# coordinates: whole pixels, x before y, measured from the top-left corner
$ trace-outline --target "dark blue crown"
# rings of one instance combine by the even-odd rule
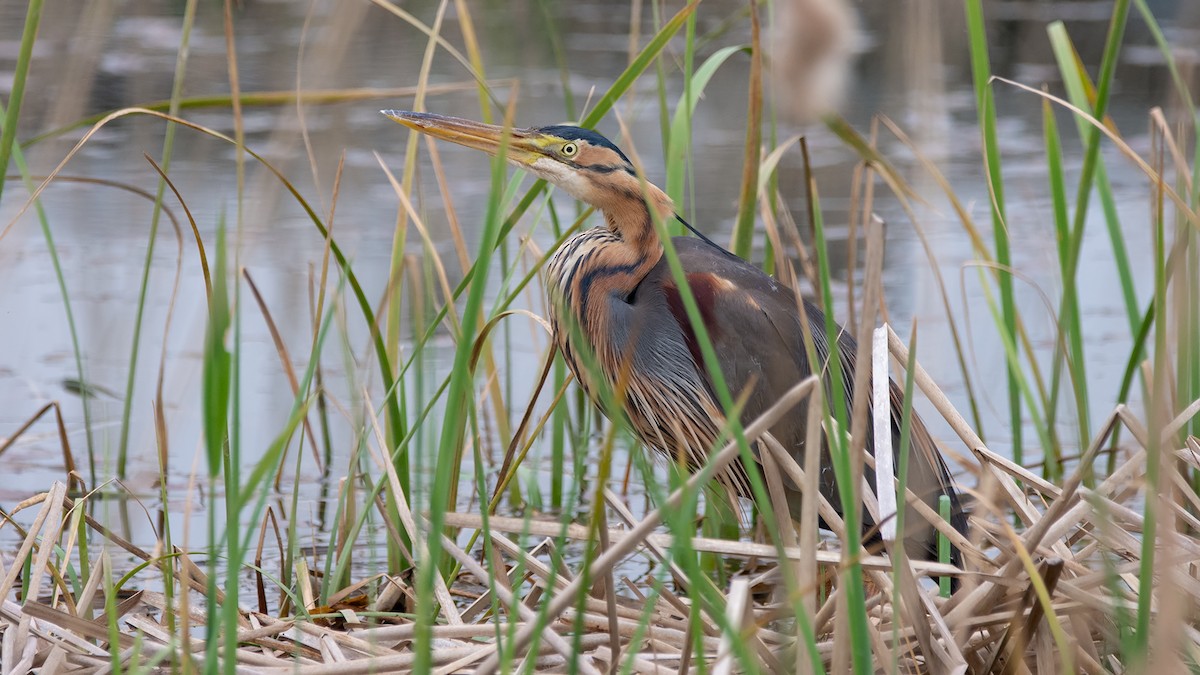
[[[584,141],[592,145],[607,148],[617,153],[626,164],[632,164],[626,155],[613,143],[598,132],[570,125],[553,125],[538,129],[538,131],[568,140],[575,140]]]

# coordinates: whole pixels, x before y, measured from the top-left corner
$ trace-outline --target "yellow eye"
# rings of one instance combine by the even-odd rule
[[[574,143],[569,143],[564,144],[561,150],[561,154],[566,157],[572,157],[577,154],[578,150],[578,146]]]

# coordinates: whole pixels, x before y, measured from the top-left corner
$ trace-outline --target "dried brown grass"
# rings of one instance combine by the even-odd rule
[[[1174,664],[1200,656],[1200,633],[1194,628],[1194,607],[1200,607],[1200,543],[1195,499],[1182,472],[1200,468],[1200,441],[1188,437],[1183,448],[1165,448],[1164,485],[1173,486],[1157,549],[1155,588],[1137,588],[1143,502],[1157,497],[1145,493],[1144,470],[1152,433],[1123,405],[1115,409],[1063,485],[1054,485],[986,448],[923,370],[916,368],[916,383],[973,453],[977,480],[970,541],[945,528],[968,562],[965,573],[936,564],[864,554],[859,558],[875,591],[866,608],[877,669],[898,672],[1122,672],[1120,612],[1135,609],[1139,592],[1155,593],[1155,610],[1174,614]],[[696,637],[689,622],[691,580],[672,561],[673,537],[656,531],[669,502],[637,522],[618,495],[606,493],[612,523],[587,574],[548,563],[562,542],[590,538],[590,528],[549,520],[491,517],[488,523],[489,556],[465,550],[448,537],[442,543],[461,571],[437,593],[443,621],[434,630],[437,673],[485,671],[499,659],[497,649],[517,648],[518,660],[532,659],[534,672],[557,672],[573,661],[583,673],[600,672],[625,664],[635,672],[691,672],[703,662],[716,672],[742,671],[730,643],[742,639],[762,669],[790,671],[809,662],[796,653],[797,634],[791,608],[803,606],[815,634],[817,655],[827,669],[843,665],[847,636],[838,626],[840,591],[827,583],[845,563],[840,551],[694,537],[691,548],[748,561],[723,592],[724,614],[734,632],[725,632],[705,613]],[[167,627],[203,623],[205,578],[181,550],[166,566],[191,593],[188,610],[149,589],[127,594],[118,606],[96,617],[99,580],[112,573],[110,557],[102,554],[86,588],[75,593],[59,560],[71,560],[82,522],[94,550],[104,540],[147,562],[162,563],[164,551],[146,552],[96,523],[80,509],[86,499],[70,498],[64,483],[59,483],[18,505],[0,527],[15,528],[17,513],[37,510],[18,550],[0,561],[0,640],[3,672],[98,672],[168,663],[197,665],[206,645]],[[286,616],[243,610],[233,658],[244,672],[344,673],[402,671],[412,665],[413,625],[406,615],[388,611],[412,598],[406,577],[399,575],[362,580],[336,595],[341,600],[320,608],[304,593],[305,611]],[[1115,472],[1090,488],[1081,479],[1119,427],[1128,431]],[[667,584],[610,576],[616,565],[634,556],[666,566],[674,580]],[[814,389],[805,385],[747,430],[752,437]],[[959,574],[963,586],[945,599],[919,577]],[[448,513],[446,524],[467,530],[484,528],[479,514]],[[784,452],[771,457],[786,473],[804,473]],[[404,507],[396,527],[417,530],[419,517]],[[1165,443],[1198,403],[1158,432]],[[891,354],[902,363],[908,358],[902,341],[890,334]],[[819,570],[817,578],[797,572],[805,563]],[[718,463],[737,454],[733,445],[718,456]],[[786,589],[806,599],[797,606]]]

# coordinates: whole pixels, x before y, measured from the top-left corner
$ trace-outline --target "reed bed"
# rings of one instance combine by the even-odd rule
[[[1147,454],[1156,444],[1151,432],[1124,405],[1116,408],[1066,481],[1057,485],[987,449],[918,364],[913,378],[973,451],[978,486],[969,542],[945,528],[967,555],[967,573],[945,564],[902,560],[862,553],[857,558],[873,588],[865,609],[874,659],[898,672],[1122,672],[1129,666],[1121,649],[1129,616],[1136,612],[1145,503],[1159,501],[1161,523],[1172,522],[1157,550],[1154,617],[1164,641],[1156,658],[1181,664],[1200,658],[1200,634],[1193,625],[1200,602],[1200,538],[1195,537],[1195,494],[1185,477],[1200,466],[1200,442],[1190,436],[1185,447],[1164,445],[1200,406],[1199,400],[1157,433],[1168,469],[1162,494],[1146,493]],[[673,673],[705,666],[717,673],[748,669],[731,644],[739,640],[757,668],[773,673],[831,669],[848,657],[848,634],[838,620],[843,594],[828,582],[846,562],[837,547],[814,549],[746,541],[692,537],[689,549],[743,561],[719,596],[727,626],[703,611],[697,624],[690,621],[693,582],[671,562],[677,542],[657,527],[684,488],[638,521],[618,494],[604,492],[611,519],[621,522],[600,536],[586,525],[547,519],[492,516],[488,524],[488,555],[468,551],[446,536],[441,543],[460,571],[437,590],[439,619],[429,660],[437,672],[478,672],[485,661],[510,650],[518,657],[512,664],[538,672],[607,672],[616,667],[630,672]],[[203,638],[179,639],[216,609],[205,604],[206,575],[183,550],[146,552],[97,524],[58,483],[13,509],[36,513],[15,559],[6,556],[3,572],[3,665],[5,672],[102,672],[144,669],[201,658],[207,647]],[[235,661],[240,672],[358,673],[399,671],[414,666],[415,621],[394,609],[414,600],[410,576],[380,575],[335,591],[326,606],[316,606],[317,578],[302,561],[295,572],[310,579],[298,589],[306,611],[289,615],[240,610],[234,654],[220,646],[220,658]],[[177,587],[195,590],[187,603],[150,590],[125,591],[96,618],[112,562],[103,555],[84,589],[72,587],[72,567],[55,562],[51,541],[69,548],[81,522],[96,546],[102,539],[148,563],[172,556]],[[815,651],[806,654],[781,577],[806,564],[818,571],[815,586],[797,591],[815,600],[810,627]],[[652,585],[612,574],[627,558],[644,558],[671,569],[671,575]],[[555,553],[566,541],[606,541],[587,569],[568,569]],[[1116,456],[1116,470],[1090,488],[1082,481],[1118,429],[1129,434]],[[445,524],[465,532],[485,532],[481,514],[446,512]],[[934,575],[960,575],[961,588],[947,598],[922,579]],[[426,531],[402,503],[400,526],[416,541]],[[810,386],[766,413],[764,423],[800,400]],[[891,333],[892,355],[907,363],[907,348]],[[21,589],[46,587],[51,595],[24,599]],[[732,444],[715,461],[732,459]]]
[[[447,222],[433,224],[414,197],[420,141],[412,137],[395,170],[381,157],[379,174],[396,192],[392,259],[383,286],[367,285],[337,239],[341,163],[324,199],[310,197],[244,135],[243,106],[322,105],[411,95],[416,109],[432,94],[457,87],[478,90],[482,120],[512,114],[517,88],[487,78],[468,2],[444,2],[425,20],[386,0],[373,8],[429,42],[413,88],[245,92],[239,87],[233,4],[225,5],[230,95],[184,99],[188,40],[199,3],[188,0],[171,99],[92,116],[18,143],[15,131],[42,3],[31,2],[1,144],[29,189],[16,216],[0,230],[0,247],[27,212],[38,218],[69,318],[72,301],[43,204],[96,133],[119,119],[164,125],[163,153],[150,159],[155,190],[105,179],[154,203],[117,443],[107,458],[93,435],[85,349],[71,324],[86,446],[78,449],[60,403],[44,405],[0,442],[0,458],[39,424],[50,426],[62,458],[62,478],[0,513],[0,599],[0,671],[22,672],[275,672],[868,673],[1181,672],[1200,668],[1200,206],[1198,119],[1186,79],[1144,0],[1117,0],[1094,82],[1061,23],[1046,26],[1064,86],[1061,95],[992,76],[981,1],[964,0],[988,203],[972,209],[900,125],[880,114],[865,133],[826,109],[821,131],[858,160],[849,202],[849,282],[843,310],[834,292],[825,212],[804,137],[777,138],[785,100],[765,97],[764,32],[756,3],[726,19],[748,24],[749,44],[712,48],[722,35],[697,34],[697,1],[667,12],[656,2],[651,35],[632,28],[628,67],[581,112],[565,88],[565,115],[591,127],[643,90],[659,100],[667,192],[689,217],[693,118],[716,71],[739,66],[748,72],[746,140],[733,245],[744,256],[761,249],[764,267],[813,298],[857,335],[878,384],[889,374],[905,386],[907,420],[915,398],[922,398],[955,436],[939,439],[970,499],[970,535],[964,538],[897,482],[863,486],[865,428],[852,428],[815,379],[801,382],[758,420],[732,424],[704,470],[692,477],[644,462],[635,446],[623,480],[617,450],[634,445],[620,423],[601,422],[549,348],[532,392],[513,390],[512,334],[546,330],[536,278],[551,249],[593,217],[585,210],[568,213],[538,182],[528,186],[495,163],[484,218],[471,238],[460,229],[437,148],[426,144]],[[971,242],[980,285],[1005,355],[1009,454],[991,450],[979,415],[984,384],[971,378],[972,355],[933,256],[929,257],[970,409],[958,411],[916,358],[916,327],[906,341],[891,330],[883,287],[884,227],[874,208],[888,199],[924,241],[922,212],[932,197],[913,188],[915,173],[933,187]],[[194,406],[203,435],[182,496],[163,395],[168,350],[159,354],[152,448],[137,448],[130,433],[143,309],[159,220],[173,226],[177,257],[175,283],[202,284],[206,306],[202,387]],[[802,522],[788,520],[781,476],[812,487],[817,453],[799,463],[763,436],[772,422],[806,404],[814,439],[820,428],[843,449],[851,497],[868,510],[907,499],[964,556],[964,567],[906,559],[901,550],[864,551],[855,508],[843,518],[811,488]],[[1019,302],[1020,269],[1014,269],[996,107],[998,96],[1040,107],[1060,287],[1037,308]],[[272,307],[238,257],[247,174],[273,181],[304,214],[323,246],[307,277],[311,331],[289,341],[273,317],[290,308]],[[1120,279],[1130,347],[1120,392],[1090,388],[1078,275],[1088,206],[1098,200]],[[1106,114],[1126,22],[1134,9],[1150,29],[1172,74],[1174,111],[1148,110],[1150,151],[1136,150]],[[170,168],[175,133],[234,149],[238,208],[204,237]],[[244,447],[242,330],[250,316],[266,325],[280,365],[289,417],[265,448]],[[760,440],[760,500],[726,506],[707,480]],[[1118,160],[1145,176],[1146,227],[1121,227],[1106,167]],[[82,127],[88,129],[46,176],[30,175],[22,151]],[[312,466],[330,492],[319,536],[304,532],[300,490]],[[130,541],[107,523],[109,501],[144,510],[155,534],[152,545]],[[150,491],[126,488],[128,458],[157,452],[158,481]],[[430,82],[433,55],[456,61],[470,76],[462,85]],[[1079,175],[1066,171],[1059,118],[1072,120],[1079,137]],[[1036,350],[1026,325],[1044,313],[1054,320],[1053,355]],[[183,115],[198,106],[229,110],[229,129],[209,128]],[[1130,230],[1153,238],[1153,260],[1130,260],[1125,239]],[[777,168],[788,154],[803,157],[803,185],[783,185]],[[538,454],[551,469],[549,495],[524,471]],[[640,471],[649,507],[637,506],[622,488]],[[438,226],[453,232],[454,256],[440,254],[430,234]],[[171,516],[201,516],[206,533],[173,530]],[[461,52],[441,32],[450,6],[457,14]],[[449,345],[449,373],[431,367],[437,340]],[[181,279],[182,259],[195,254],[202,278]],[[1087,414],[1096,399],[1114,404],[1098,425]],[[340,355],[348,392],[327,384]],[[1153,270],[1153,288],[1136,288],[1136,267]],[[666,94],[677,79],[685,84],[673,108]],[[802,194],[806,208],[794,215],[784,204]],[[335,439],[333,418],[353,430]],[[731,410],[738,392],[721,392]],[[818,512],[832,531],[818,533]]]

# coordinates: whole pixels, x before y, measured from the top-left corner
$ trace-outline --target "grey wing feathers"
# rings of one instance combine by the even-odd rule
[[[817,359],[822,368],[828,368],[831,349],[826,337],[825,316],[814,304],[799,299],[790,289],[737,257],[716,255],[712,247],[692,239],[674,240],[686,271],[706,271],[730,281],[733,290],[717,298],[713,314],[734,330],[714,331],[714,346],[723,365],[723,374],[734,397],[750,389],[742,417],[745,422],[755,419],[790,388],[813,373],[805,348],[799,309],[803,308],[811,331]],[[928,431],[914,413],[911,425],[909,488],[936,511],[938,495],[947,494],[952,499],[953,525],[965,532],[965,519],[951,477]],[[803,464],[807,414],[803,408],[786,417],[771,430],[774,435]],[[853,405],[855,364],[857,343],[838,325],[837,360],[843,375],[844,397],[847,413]],[[920,517],[913,514],[906,527],[912,546],[910,553],[925,558],[936,554],[936,544],[927,525],[922,535],[909,528],[921,529]],[[823,442],[820,489],[838,511],[842,510],[831,468],[828,444]],[[903,392],[889,379],[893,449],[899,450]],[[873,423],[868,417],[864,446],[869,455],[874,455]],[[832,395],[832,379],[822,372],[826,397]],[[870,485],[876,485],[874,472],[866,465],[863,470]],[[886,468],[892,474],[897,467]]]

